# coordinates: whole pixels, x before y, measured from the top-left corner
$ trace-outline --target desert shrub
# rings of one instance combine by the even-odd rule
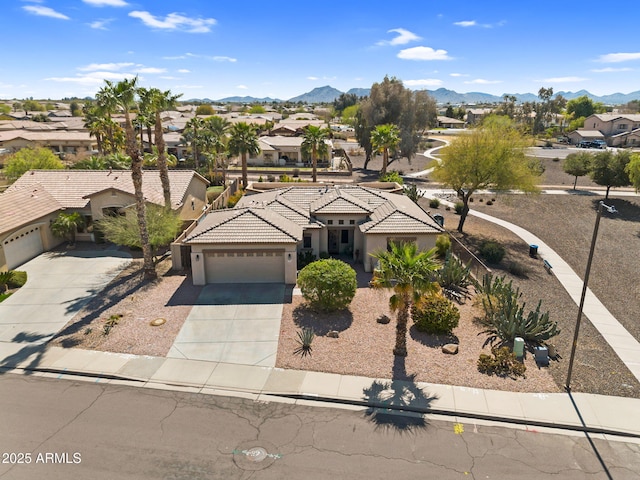
[[[448,292],[452,292],[465,298],[470,296],[468,288],[474,281],[471,275],[471,261],[466,266],[456,257],[451,254],[451,251],[447,251],[442,268],[437,271],[436,280],[443,290],[445,295],[452,296]]]
[[[262,175],[260,175],[258,181],[260,183],[264,182]]]
[[[330,256],[328,252],[324,251],[319,253],[319,258],[322,259],[326,259],[330,258]]]
[[[443,259],[450,250],[451,246],[451,241],[449,235],[441,234],[436,239],[436,255]]]
[[[345,262],[335,259],[322,259],[311,263],[302,269],[298,276],[298,284],[305,299],[313,308],[324,311],[333,311],[346,308],[351,302],[356,293],[357,283],[355,270]]]
[[[227,207],[232,208],[237,204],[240,199],[244,194],[244,190],[242,189],[238,189],[234,194],[230,196],[227,202]]]
[[[295,168],[292,170],[292,174],[294,178],[295,178],[299,177],[300,171],[300,169],[299,168]]]
[[[442,295],[436,294],[426,298],[421,302],[419,306],[413,305],[411,312],[414,323],[417,330],[431,334],[450,334],[454,328],[458,326],[460,314],[456,306],[448,299]]]
[[[298,252],[297,259],[297,264],[298,270],[299,270],[316,260],[316,258],[314,254],[310,251],[307,251],[303,252]]]
[[[396,171],[389,171],[379,177],[379,181],[384,182],[395,182],[401,185],[402,185],[404,181],[402,177],[400,172]]]
[[[267,181],[270,182],[275,182],[275,176],[271,174],[270,174],[268,175],[267,176]]]
[[[461,215],[464,208],[464,203],[460,201],[459,201],[454,204],[454,210],[456,214]]]
[[[518,262],[513,261],[509,263],[508,268],[508,272],[513,275],[518,277],[522,277],[523,278],[527,276],[528,272],[528,270],[526,266]]]
[[[429,207],[435,209],[439,207],[441,202],[440,201],[438,198],[433,198],[429,200]]]
[[[480,255],[488,262],[494,264],[498,264],[504,258],[505,252],[505,248],[499,243],[495,241],[491,240],[487,240],[482,243],[479,250]]]
[[[490,206],[493,205],[493,201],[491,200],[487,200],[486,205]]]
[[[542,301],[538,302],[536,309],[529,311],[525,316],[526,303],[518,303],[522,295],[518,287],[514,289],[511,281],[507,283],[504,276],[495,278],[490,274],[485,274],[480,288],[482,305],[485,315],[483,322],[487,328],[482,333],[489,334],[489,341],[499,339],[503,342],[508,343],[513,342],[516,337],[520,337],[530,344],[540,344],[560,333],[557,322],[550,320],[549,312],[541,312]]]
[[[23,271],[13,271],[13,274],[6,285],[9,289],[20,288],[27,282],[27,272]]]
[[[281,174],[279,177],[279,181],[285,183],[287,183],[294,182],[293,178],[290,176],[286,174]]]
[[[4,288],[6,292],[9,288],[9,284],[11,281],[14,275],[14,271],[13,270],[9,270],[9,271],[0,272],[0,287]]]
[[[315,337],[315,332],[310,328],[303,328],[297,332],[297,337],[296,342],[298,346],[294,352],[294,354],[298,354],[304,357],[307,355],[311,355],[312,351],[312,343]]]
[[[477,367],[480,372],[490,375],[507,376],[525,376],[526,366],[522,363],[518,361],[514,353],[507,347],[498,348],[492,347],[492,355],[482,354],[480,355],[477,363]]]
[[[410,198],[413,202],[417,204],[420,198],[424,197],[424,192],[421,192],[415,184],[409,184],[411,185],[407,185],[403,186],[403,191],[404,195]]]

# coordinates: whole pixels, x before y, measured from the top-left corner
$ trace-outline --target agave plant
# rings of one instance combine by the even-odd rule
[[[306,327],[297,332],[297,338],[296,342],[299,344],[298,349],[294,350],[294,354],[300,354],[303,358],[307,355],[311,355],[312,349],[312,343],[315,337],[313,329]]]

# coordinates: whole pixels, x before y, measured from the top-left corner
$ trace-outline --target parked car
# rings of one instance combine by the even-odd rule
[[[579,148],[589,148],[604,149],[608,146],[604,140],[593,140],[591,141],[582,141],[577,144],[578,149]]]

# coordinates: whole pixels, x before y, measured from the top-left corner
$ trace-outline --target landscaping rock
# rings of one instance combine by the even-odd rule
[[[446,354],[454,355],[458,353],[458,344],[447,344],[442,347],[442,352]]]
[[[339,332],[335,330],[331,331],[330,330],[327,334],[327,337],[334,338],[339,338]]]
[[[377,318],[377,323],[383,324],[387,324],[390,323],[391,319],[386,315],[381,315],[381,316]]]

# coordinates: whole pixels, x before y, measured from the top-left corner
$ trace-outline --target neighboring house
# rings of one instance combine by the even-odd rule
[[[135,204],[134,189],[130,171],[70,170],[32,170],[23,175],[0,196],[0,248],[0,269],[12,268],[57,245],[62,240],[53,238],[48,225],[62,210],[68,213],[77,212],[84,216],[86,227],[78,232],[76,238],[81,241],[94,241],[92,223],[105,215],[118,213]],[[171,170],[169,174],[171,189],[172,208],[185,220],[197,219],[206,207],[206,189],[209,182],[194,171]],[[144,170],[143,175],[143,192],[147,202],[159,205],[164,205],[163,192],[158,171]]]
[[[493,110],[489,108],[478,108],[474,109],[468,109],[466,113],[466,123],[470,125],[478,124],[487,116],[491,114]]]
[[[263,136],[258,139],[260,150],[259,154],[253,157],[247,158],[247,165],[261,166],[265,165],[286,166],[284,165],[303,167],[310,159],[309,155],[303,155],[302,149],[303,137],[280,136]],[[318,161],[329,161],[332,148],[332,141],[326,138],[327,149],[328,153],[324,158],[318,157]]]
[[[458,128],[464,128],[465,122],[461,120],[454,118],[437,115],[438,128],[449,128],[453,129]]]
[[[586,118],[584,124],[584,129],[593,130],[598,130],[607,138],[627,132],[628,133],[640,128],[640,114],[619,114],[609,113],[607,114],[595,114]]]
[[[95,138],[90,136],[89,132],[83,131],[53,130],[48,131],[13,130],[9,131],[0,131],[0,148],[6,148],[12,151],[16,151],[26,147],[48,147],[56,153],[78,153],[88,151],[92,151],[97,149],[97,142]]]
[[[605,140],[605,136],[598,130],[577,129],[567,134],[567,138],[568,137],[571,144],[577,144],[582,141]]]
[[[322,254],[343,256],[351,261],[363,264],[365,271],[371,272],[378,262],[371,254],[388,248],[390,241],[415,241],[421,249],[429,249],[435,246],[436,238],[443,230],[432,218],[406,196],[363,185],[320,186],[316,185],[294,186],[245,195],[234,209],[210,211],[183,240],[182,245],[190,247],[190,260],[194,284],[269,282],[296,283],[297,254],[308,252],[317,257]]]
[[[610,138],[610,145],[616,147],[633,147],[640,146],[640,127],[630,132],[625,132],[615,135]]]

